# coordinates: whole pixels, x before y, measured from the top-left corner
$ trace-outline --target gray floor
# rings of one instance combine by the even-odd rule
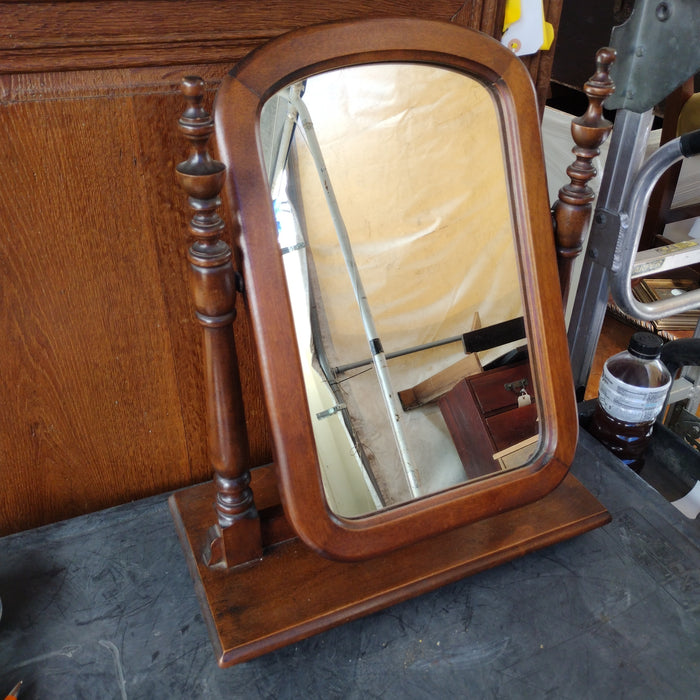
[[[612,512],[614,519],[610,525],[236,667],[218,669],[164,497],[150,499],[0,540],[0,593],[4,606],[0,627],[0,693],[7,692],[20,679],[25,680],[21,698],[519,698],[700,698],[700,523],[685,519],[647,484],[615,460],[583,432],[573,471]]]

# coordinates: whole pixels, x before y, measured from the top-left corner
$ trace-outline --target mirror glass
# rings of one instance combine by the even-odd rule
[[[285,88],[266,102],[261,119],[261,135],[326,499],[332,512],[348,518],[367,514],[527,464],[538,450],[537,393],[528,365],[521,288],[514,240],[500,120],[490,91],[482,83],[462,73],[421,64],[397,63],[356,66],[322,73]]]

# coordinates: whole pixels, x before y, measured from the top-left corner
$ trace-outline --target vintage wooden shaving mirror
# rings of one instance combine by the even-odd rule
[[[196,239],[189,253],[197,314],[204,330],[210,451],[215,481],[174,494],[170,502],[221,665],[235,663],[607,522],[607,512],[568,472],[577,441],[577,416],[569,364],[535,96],[528,74],[517,58],[492,38],[454,25],[410,19],[377,19],[312,27],[279,37],[242,60],[222,83],[215,101],[216,135],[223,164],[209,158],[206,144],[214,126],[202,105],[203,83],[192,77],[183,82],[190,105],[179,123],[195,148],[177,172],[195,210],[190,229]],[[251,470],[232,327],[236,289],[244,291],[252,321],[274,444],[274,465]],[[242,261],[241,278],[236,278],[217,209],[224,181]]]

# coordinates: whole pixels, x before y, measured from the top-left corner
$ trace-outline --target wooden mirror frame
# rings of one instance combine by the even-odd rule
[[[226,191],[231,209],[239,211],[245,289],[252,316],[275,448],[275,462],[283,508],[295,531],[314,550],[336,559],[353,560],[374,557],[415,541],[539,499],[560,484],[572,460],[577,438],[577,416],[567,349],[535,93],[528,72],[516,56],[491,37],[446,23],[408,19],[384,19],[317,26],[287,34],[253,52],[233,69],[218,91],[214,110],[218,149],[227,168]],[[485,85],[493,97],[501,127],[506,172],[532,368],[537,394],[541,431],[536,459],[526,466],[358,518],[344,518],[332,513],[326,505],[308,409],[271,201],[260,146],[259,119],[263,104],[282,87],[321,72],[380,61],[426,64],[461,72]]]
[[[564,326],[537,113],[531,82],[518,59],[489,37],[454,25],[410,19],[377,19],[307,28],[278,38],[240,63],[220,88],[216,104],[219,149],[229,167],[212,159],[206,149],[215,124],[203,106],[204,84],[200,78],[184,78],[183,89],[188,105],[178,125],[192,145],[190,157],[175,168],[194,212],[189,228],[194,240],[188,251],[196,316],[202,327],[209,453],[215,479],[172,493],[169,504],[220,666],[238,663],[537,549],[609,523],[609,513],[568,471],[577,440],[576,410]],[[418,62],[448,67],[477,77],[494,93],[511,155],[504,163],[511,187],[531,361],[540,396],[538,410],[545,425],[536,459],[529,465],[358,519],[338,519],[326,507],[306,405],[306,400],[271,203],[263,168],[257,123],[263,103],[283,85],[314,73],[371,61]],[[251,467],[234,335],[235,298],[243,290],[252,318],[278,464]],[[572,165],[570,185],[561,189],[555,218],[563,280],[579,246],[574,239],[584,229],[591,203],[586,184],[594,170]],[[578,132],[576,159],[587,165],[604,137],[599,104],[611,88],[606,71],[598,70],[595,96]],[[225,179],[233,225],[233,242],[242,255],[242,279],[235,276],[232,251],[223,239],[225,225],[217,212]]]

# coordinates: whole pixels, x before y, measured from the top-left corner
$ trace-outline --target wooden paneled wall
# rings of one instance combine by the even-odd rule
[[[212,90],[229,67],[257,44],[289,29],[321,21],[369,15],[415,15],[456,22],[499,35],[504,0],[463,2],[455,0],[353,0],[325,2],[225,0],[67,0],[14,2],[0,0],[0,329],[0,535],[20,530],[208,479],[198,328],[190,304],[185,263],[187,207],[172,172],[188,151],[175,126],[183,106],[177,89],[182,74],[198,73]],[[268,428],[246,310],[243,305],[235,325],[253,457],[257,464],[271,459]],[[528,60],[541,96],[547,92],[552,51]],[[562,0],[549,0],[546,16],[557,27]]]

